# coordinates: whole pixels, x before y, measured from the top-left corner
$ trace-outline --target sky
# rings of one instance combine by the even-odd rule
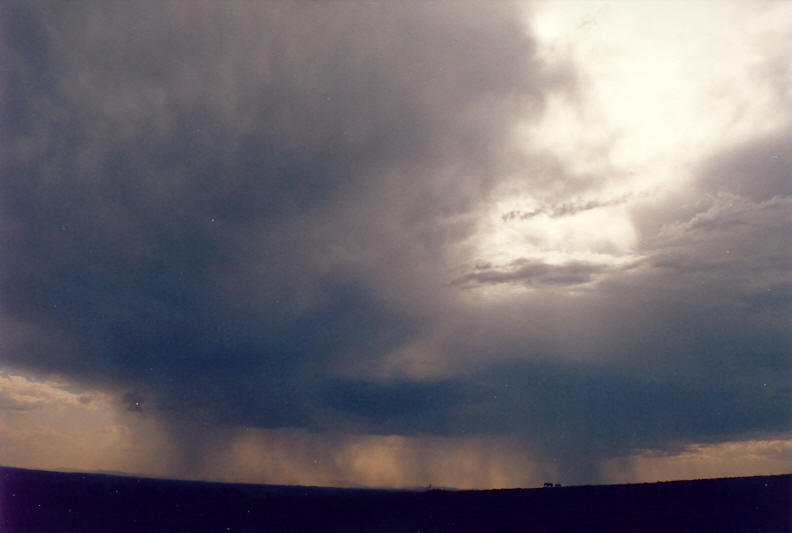
[[[334,486],[499,488],[536,486],[548,481],[572,485],[787,473],[792,463],[790,224],[792,209],[792,3],[788,2],[166,2],[8,2],[0,6],[0,464],[33,468],[112,471],[192,479]]]

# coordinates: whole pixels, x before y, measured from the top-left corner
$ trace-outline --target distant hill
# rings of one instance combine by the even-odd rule
[[[0,531],[11,533],[106,532],[298,532],[309,531],[334,532],[573,532],[739,532],[786,533],[792,531],[792,475],[765,476],[640,484],[473,491],[401,491],[213,483],[93,474],[51,472],[0,467]]]

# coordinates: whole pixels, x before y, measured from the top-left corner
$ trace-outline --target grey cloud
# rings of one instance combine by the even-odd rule
[[[792,211],[788,194],[778,181],[785,173],[774,164],[751,164],[753,155],[776,153],[781,143],[777,135],[753,140],[742,153],[728,146],[702,164],[700,177],[681,196],[637,199],[635,217],[642,259],[626,268],[582,273],[596,276],[595,288],[571,298],[537,283],[551,267],[533,263],[500,269],[484,263],[465,279],[473,284],[535,282],[536,291],[507,305],[494,306],[466,326],[452,349],[485,354],[490,363],[462,380],[473,386],[460,419],[491,424],[487,429],[471,427],[470,431],[526,431],[528,443],[542,450],[541,456],[557,457],[571,475],[597,480],[593,465],[605,457],[623,455],[640,448],[674,448],[690,442],[710,442],[756,436],[785,434],[792,426],[789,352],[792,347],[789,325],[792,255],[786,234]]]
[[[134,412],[141,412],[143,409],[144,399],[139,392],[135,391],[129,391],[123,395],[122,401],[126,406],[126,410]]]
[[[467,394],[461,384],[450,380],[436,380],[424,383],[405,380],[378,382],[359,380],[332,380],[323,387],[322,394],[323,403],[328,409],[326,414],[330,419],[339,418],[339,426],[384,434],[460,434],[458,421],[449,416],[459,403],[465,401]]]
[[[724,146],[701,161],[695,170],[696,178],[689,187],[675,194],[636,202],[634,222],[641,235],[650,241],[666,226],[689,224],[695,220],[701,222],[713,208],[721,209],[731,201],[744,204],[750,202],[759,205],[778,197],[782,200],[792,192],[790,170],[789,152],[786,148],[792,140],[792,133],[787,128],[776,132],[753,137],[735,144]],[[789,221],[782,218],[777,222],[784,223]]]
[[[605,207],[609,207],[622,204],[630,200],[634,196],[631,194],[627,194],[619,197],[605,200],[591,200],[584,202],[568,202],[553,206],[543,206],[529,211],[517,210],[513,210],[506,213],[501,216],[502,222],[507,222],[515,220],[527,220],[540,215],[545,215],[551,218],[557,218],[575,215],[579,213]]]
[[[789,387],[777,382],[769,384],[716,382],[703,379],[687,381],[653,376],[644,369],[643,375],[632,375],[597,365],[571,365],[549,359],[494,361],[478,371],[449,381],[423,383],[345,383],[335,391],[329,404],[355,416],[368,430],[384,434],[438,434],[454,436],[484,434],[517,436],[530,452],[542,458],[555,460],[563,478],[580,482],[597,482],[596,464],[605,458],[626,455],[637,449],[680,446],[687,442],[716,442],[726,435],[779,434],[788,430],[788,407]]]
[[[528,259],[503,267],[484,264],[449,287],[449,248],[473,234],[481,201],[516,158],[504,148],[514,121],[541,113],[545,95],[567,83],[538,60],[532,43],[508,5],[420,3],[5,3],[2,8],[4,81],[2,96],[2,323],[6,363],[127,392],[125,404],[145,398],[146,415],[161,417],[185,451],[185,473],[206,452],[187,428],[191,423],[410,434],[514,433],[545,460],[563,461],[569,481],[596,481],[596,461],[639,448],[660,448],[697,439],[725,439],[788,428],[789,258],[783,244],[789,206],[775,163],[741,167],[743,159],[719,153],[684,200],[641,199],[635,216],[644,262],[622,269],[578,262],[558,266]],[[425,344],[454,371],[438,379],[384,378],[351,371],[414,344]],[[535,290],[477,306],[465,302],[465,289],[489,284],[528,284]],[[563,163],[538,157],[527,162],[540,188],[564,173]],[[610,204],[604,200],[550,203],[545,215],[564,216]],[[588,185],[573,179],[558,183],[564,198],[581,198]],[[767,140],[746,149],[746,155],[772,153]],[[593,282],[592,289],[568,294],[562,289]]]
[[[792,131],[786,131],[747,141],[732,147],[709,159],[701,170],[703,187],[719,191],[732,193],[756,202],[766,201],[775,196],[792,196],[792,157],[789,147],[792,142]]]
[[[473,229],[471,214],[504,164],[500,157],[512,120],[542,111],[543,94],[559,83],[544,70],[511,7],[416,2],[407,4],[193,3],[11,3],[3,5],[5,82],[3,108],[2,218],[8,222],[4,243],[2,300],[5,324],[22,323],[32,331],[4,355],[11,365],[66,374],[76,379],[139,392],[154,411],[219,423],[317,427],[315,393],[341,359],[385,352],[429,327],[426,317],[442,304],[429,288],[441,283],[435,266],[442,262],[446,243],[461,239]]]
[[[612,269],[602,265],[582,262],[572,262],[561,265],[553,265],[542,261],[523,258],[512,262],[506,268],[500,269],[489,267],[476,269],[476,271],[456,280],[454,284],[499,284],[510,283],[534,286],[569,286],[585,284],[594,280],[597,275]]]

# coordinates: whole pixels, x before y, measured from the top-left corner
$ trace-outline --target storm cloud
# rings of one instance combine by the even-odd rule
[[[385,5],[305,6],[287,4],[198,6],[192,4],[40,6],[10,4],[4,11],[11,74],[5,93],[8,155],[3,173],[4,216],[15,230],[7,237],[3,302],[8,315],[34,328],[22,348],[8,350],[13,363],[138,388],[141,394],[155,396],[163,409],[201,414],[214,420],[267,426],[322,425],[312,411],[313,390],[339,357],[375,355],[424,329],[422,287],[436,284],[445,242],[463,237],[473,224],[466,215],[486,191],[511,115],[541,110],[541,92],[554,82],[546,77],[517,23],[495,10],[482,19],[480,10],[419,4],[397,9]]]
[[[566,218],[629,203],[637,234],[636,257],[616,265],[586,258],[560,263],[529,257],[492,264],[474,246],[498,185],[536,157],[514,148],[514,128],[540,119],[549,100],[580,91],[573,65],[548,63],[511,4],[439,3],[22,3],[3,3],[2,156],[2,361],[14,369],[66,377],[76,382],[115,391],[132,416],[155,416],[173,433],[189,464],[205,461],[186,427],[195,422],[234,432],[241,427],[410,436],[507,435],[544,461],[557,462],[566,481],[596,481],[598,461],[640,450],[790,431],[789,349],[790,248],[784,232],[790,221],[788,131],[744,142],[703,158],[695,180],[677,196],[621,195],[580,203],[589,183],[539,211],[512,211],[502,220],[512,227],[541,217]],[[576,185],[550,186],[545,176],[528,177],[523,185],[543,196]],[[499,298],[478,298],[481,290],[517,288]]]

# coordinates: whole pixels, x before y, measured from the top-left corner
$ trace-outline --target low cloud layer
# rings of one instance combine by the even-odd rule
[[[505,270],[494,269],[487,265],[478,267],[475,272],[467,275],[456,281],[462,284],[473,282],[483,284],[519,283],[527,285],[556,285],[571,286],[583,284],[592,281],[595,275],[606,270],[603,266],[590,263],[569,263],[561,265],[554,265],[534,260],[520,259],[511,262]]]
[[[268,430],[377,439],[411,450],[422,439],[475,439],[476,462],[489,441],[523,447],[532,476],[550,471],[567,482],[596,482],[602,461],[640,451],[782,433],[790,429],[789,349],[790,254],[785,231],[790,221],[789,129],[773,131],[701,155],[688,182],[662,194],[648,195],[642,183],[629,192],[588,194],[608,180],[574,181],[558,159],[558,180],[528,173],[517,181],[536,198],[551,199],[537,210],[496,210],[503,185],[550,156],[515,145],[514,129],[539,122],[551,99],[571,99],[583,89],[573,64],[547,60],[511,5],[421,3],[135,3],[3,3],[2,169],[0,217],[2,224],[2,363],[21,372],[62,375],[77,385],[114,391],[126,415],[155,421],[182,457],[180,476],[233,444],[252,457]],[[488,256],[479,245],[492,213],[508,231],[613,211],[620,208],[635,231],[636,245],[625,257],[590,257],[559,248],[576,260],[531,256],[542,236],[526,234],[507,262]],[[330,482],[346,476],[375,484],[412,484],[414,464],[397,475],[401,455],[377,462],[374,443],[356,458],[352,444]],[[215,443],[197,444],[195,427],[212,426]],[[242,428],[265,432],[240,442]]]

